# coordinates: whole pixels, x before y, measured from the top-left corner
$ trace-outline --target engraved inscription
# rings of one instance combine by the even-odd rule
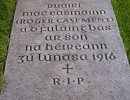
[[[84,4],[82,3],[60,3],[56,4],[54,3],[50,3],[46,5],[46,10],[38,11],[39,10],[33,11],[29,10],[21,12],[20,16],[23,16],[21,17],[16,19],[16,25],[20,26],[19,27],[18,29],[21,35],[22,34],[30,34],[30,33],[37,37],[42,37],[41,44],[37,43],[28,43],[25,45],[23,45],[21,49],[27,53],[25,54],[19,54],[19,56],[17,56],[17,62],[20,64],[28,63],[32,63],[39,62],[37,63],[50,62],[57,63],[64,62],[67,64],[64,66],[59,67],[59,70],[62,69],[62,73],[64,73],[64,76],[60,77],[57,76],[52,78],[52,83],[54,86],[63,85],[77,84],[80,85],[84,83],[86,79],[82,77],[81,78],[82,74],[78,76],[78,72],[74,79],[72,76],[75,71],[75,67],[70,65],[71,62],[77,63],[78,62],[87,63],[91,62],[95,63],[110,62],[116,60],[116,52],[112,51],[113,50],[109,51],[110,47],[110,45],[101,39],[95,37],[94,38],[95,34],[99,34],[99,32],[105,32],[109,31],[110,32],[110,34],[113,29],[113,24],[115,20],[114,20],[113,16],[107,16],[109,12],[105,9],[95,9],[91,10],[91,9],[88,10],[84,9]],[[91,40],[91,37],[93,37],[94,41]],[[54,17],[57,16],[59,17]],[[65,76],[68,75],[70,76]]]

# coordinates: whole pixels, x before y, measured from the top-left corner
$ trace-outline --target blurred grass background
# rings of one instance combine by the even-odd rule
[[[0,0],[0,88],[1,90],[1,86],[3,81],[3,68],[5,63],[7,51],[7,47],[9,42],[9,38],[11,30],[12,23],[13,19],[12,21],[13,17],[16,3],[17,0]]]
[[[12,23],[14,14],[15,7],[16,5],[16,1],[18,0],[0,0],[0,87],[1,87],[3,80],[3,68],[6,60],[7,48],[9,42],[9,38],[11,30]],[[120,30],[122,38],[124,43],[128,58],[128,59],[130,63],[130,0],[112,0],[112,2],[114,9],[116,15]]]

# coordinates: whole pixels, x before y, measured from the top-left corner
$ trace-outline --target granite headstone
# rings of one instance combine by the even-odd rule
[[[117,23],[110,0],[18,0],[13,23],[12,31],[10,39],[9,50],[6,64],[5,68],[4,81],[3,89],[0,98],[0,100],[130,100],[130,68],[121,38]]]

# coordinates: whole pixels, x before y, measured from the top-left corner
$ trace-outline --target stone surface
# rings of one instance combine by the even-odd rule
[[[8,54],[4,78],[5,80],[2,93],[0,97],[0,100],[130,100],[130,70],[126,55],[120,35],[118,27],[116,20],[110,0],[19,0],[17,4],[17,8],[15,14]]]

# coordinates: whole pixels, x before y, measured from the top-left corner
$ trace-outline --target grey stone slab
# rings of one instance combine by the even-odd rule
[[[8,55],[5,69],[3,90],[1,95],[0,100],[130,100],[130,69],[127,58],[121,38],[117,23],[110,0],[19,0],[17,4],[11,35]]]

